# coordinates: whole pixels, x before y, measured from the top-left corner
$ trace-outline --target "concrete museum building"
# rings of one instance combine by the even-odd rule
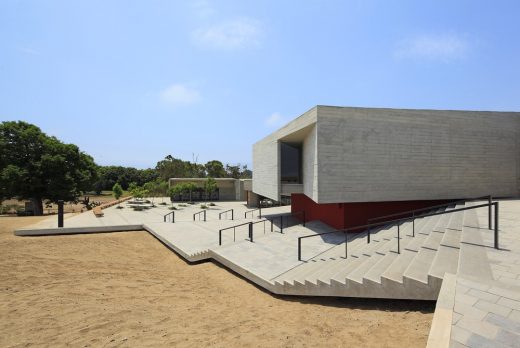
[[[279,201],[290,200],[292,212],[305,210],[308,220],[320,220],[336,228],[344,228],[364,224],[370,218],[461,199],[466,199],[487,195],[498,197],[520,197],[520,112],[419,110],[319,106],[313,108],[275,132],[253,145],[253,178],[252,191],[260,196]]]

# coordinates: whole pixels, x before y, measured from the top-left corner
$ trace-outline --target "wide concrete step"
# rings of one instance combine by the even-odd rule
[[[358,244],[353,243],[349,244],[349,259],[343,264],[332,268],[326,272],[321,272],[316,278],[325,283],[330,284],[331,280],[335,280],[342,283],[345,283],[347,276],[352,272],[360,268],[366,262],[377,257],[388,248],[384,247],[391,240],[392,230],[391,232],[392,226],[384,226],[376,231],[371,231],[371,242],[367,244],[367,240],[365,236],[363,236]]]
[[[332,279],[343,282],[347,280],[353,281],[359,283],[363,283],[363,278],[368,270],[389,252],[394,242],[394,238],[392,238],[392,232],[388,233],[387,232],[385,237],[377,239],[373,238],[371,242],[371,246],[367,247],[364,251],[360,252],[360,260],[354,269],[346,269],[342,272],[338,272],[332,276]]]
[[[439,214],[438,216],[434,216],[425,218],[423,225],[418,228],[416,223],[416,231],[414,240],[407,244],[408,245],[404,248],[408,250],[419,252],[426,240],[441,217]]]
[[[346,258],[342,257],[336,261],[332,263],[326,268],[314,270],[314,272],[305,275],[305,280],[312,283],[317,284],[318,280],[325,283],[330,284],[330,280],[336,273],[355,268],[366,256],[359,257],[350,255]],[[344,249],[344,244],[341,248]]]
[[[279,275],[275,280],[282,282],[287,282],[292,285],[295,281],[304,281],[305,277],[311,274],[317,270],[321,270],[330,268],[336,263],[341,261],[344,256],[339,256],[343,249],[341,245],[338,245],[331,248],[319,256],[312,259],[308,261],[304,261],[303,263],[292,269],[283,274]]]
[[[401,255],[392,262],[382,275],[382,277],[391,280],[395,281],[399,283],[403,283],[404,275],[405,271],[409,268],[418,254],[419,250],[415,250],[414,251],[415,247],[410,247],[410,243],[415,245],[423,243],[427,238],[428,234],[424,233],[428,228],[431,228],[431,223],[425,223],[420,229],[420,233],[416,234],[407,244],[401,251]],[[435,221],[436,216],[430,217]]]
[[[436,254],[429,271],[429,275],[438,278],[442,279],[445,272],[455,273],[458,267],[459,253],[460,249],[459,247],[461,235],[461,230],[446,229],[443,238],[438,246]],[[457,219],[457,212],[450,215],[450,219]]]
[[[481,231],[478,227],[478,218],[475,210],[467,210],[465,213],[460,246],[460,250],[458,268],[458,274],[465,276],[477,277],[481,279],[486,279],[493,280],[492,273]]]
[[[330,283],[330,279],[335,275],[339,273],[347,273],[351,270],[356,268],[365,259],[370,256],[373,250],[382,244],[380,241],[389,241],[383,237],[386,231],[384,227],[371,232],[371,243],[367,243],[366,232],[354,234],[349,234],[348,249],[348,257],[345,259],[345,243],[342,243],[336,247],[336,251],[334,255],[334,260],[330,262],[324,262],[322,254],[317,258],[322,260],[310,266],[300,266],[301,269],[295,274],[288,274],[286,279],[288,283],[292,283],[291,276],[297,282],[303,283],[306,281],[315,284],[320,280],[321,282]],[[321,264],[324,267],[316,267]]]
[[[419,239],[414,245],[413,248],[407,247],[407,249],[411,249],[417,251],[414,258],[410,263],[403,273],[403,279],[404,277],[424,283],[428,283],[428,273],[436,256],[437,251],[442,240],[445,235],[446,227],[450,224],[451,216],[452,214],[446,214],[433,216],[431,221],[427,228],[430,231],[428,235],[423,241],[419,248],[417,248]],[[445,210],[447,211],[453,209],[451,208]]]
[[[410,232],[414,225],[408,223],[404,230],[405,234],[401,233],[401,240],[400,244],[401,254],[397,254],[397,247],[393,252],[392,250],[382,258],[370,269],[366,272],[365,279],[373,282],[380,283],[382,277],[402,283],[405,271],[417,256],[418,252],[414,250],[417,245],[429,242],[433,244],[434,239],[440,241],[437,235],[432,237],[431,229],[441,229],[449,223],[449,218],[446,218],[445,215],[422,218],[425,220],[418,227],[419,231],[414,238]]]

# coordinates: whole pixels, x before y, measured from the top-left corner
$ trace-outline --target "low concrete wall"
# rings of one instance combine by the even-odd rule
[[[144,230],[142,223],[135,225],[125,225],[103,226],[78,227],[58,228],[29,229],[23,229],[17,230],[13,233],[17,236],[35,236],[56,235],[79,234],[101,233],[133,231]]]

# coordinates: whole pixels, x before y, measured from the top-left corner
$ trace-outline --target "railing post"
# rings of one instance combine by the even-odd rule
[[[244,220],[247,216],[247,212],[245,212],[244,215]]]
[[[219,213],[219,220],[221,220],[221,217],[222,213]]]
[[[204,210],[204,222],[206,222],[206,210]]]
[[[495,202],[494,205],[495,216],[494,219],[494,247],[495,249],[499,249],[499,219],[499,207],[498,202]]]
[[[271,232],[273,232],[273,219],[270,219],[271,225]]]
[[[301,261],[301,237],[299,237],[298,240],[298,261]]]
[[[370,240],[371,228],[368,228],[367,239],[367,244],[371,243],[370,242]]]
[[[348,240],[347,233],[348,232],[344,231],[345,237],[345,258],[348,258]]]
[[[261,206],[259,208],[259,218],[261,218],[262,217]]]
[[[250,242],[253,242],[253,224],[251,221],[249,224],[249,228]]]
[[[193,214],[193,221],[195,221],[195,215],[197,214]]]
[[[234,211],[235,210],[231,209],[232,220],[234,220]]]
[[[412,220],[412,236],[415,237],[415,218],[413,215]]]
[[[283,235],[283,216],[280,216],[280,231]]]
[[[222,244],[222,230],[219,230],[219,246],[223,245]]]
[[[397,232],[398,230],[397,238],[398,250],[398,254],[400,254],[400,223],[398,223],[397,226]]]
[[[163,222],[166,222],[166,214],[163,218]]]
[[[492,201],[492,197],[490,196],[488,196],[488,205],[489,203],[488,210],[488,229],[492,229],[492,207],[491,205]]]
[[[172,223],[175,223],[175,213],[176,212],[172,211]]]
[[[306,214],[304,210],[303,212],[303,225],[305,228],[306,218]]]

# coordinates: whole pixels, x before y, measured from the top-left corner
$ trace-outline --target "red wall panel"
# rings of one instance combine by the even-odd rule
[[[314,220],[319,220],[335,228],[339,229],[343,228],[345,215],[344,209],[342,203],[338,204],[334,203],[330,204],[318,204],[304,194],[291,194],[291,212],[298,212],[304,210],[305,212],[307,221]]]
[[[396,213],[417,209],[450,202],[447,200],[396,201],[380,202],[342,203],[318,204],[304,194],[292,194],[291,199],[291,209],[292,213],[304,210],[306,214],[306,221],[319,220],[335,228],[339,229],[352,227],[367,224],[369,218],[373,218]]]

